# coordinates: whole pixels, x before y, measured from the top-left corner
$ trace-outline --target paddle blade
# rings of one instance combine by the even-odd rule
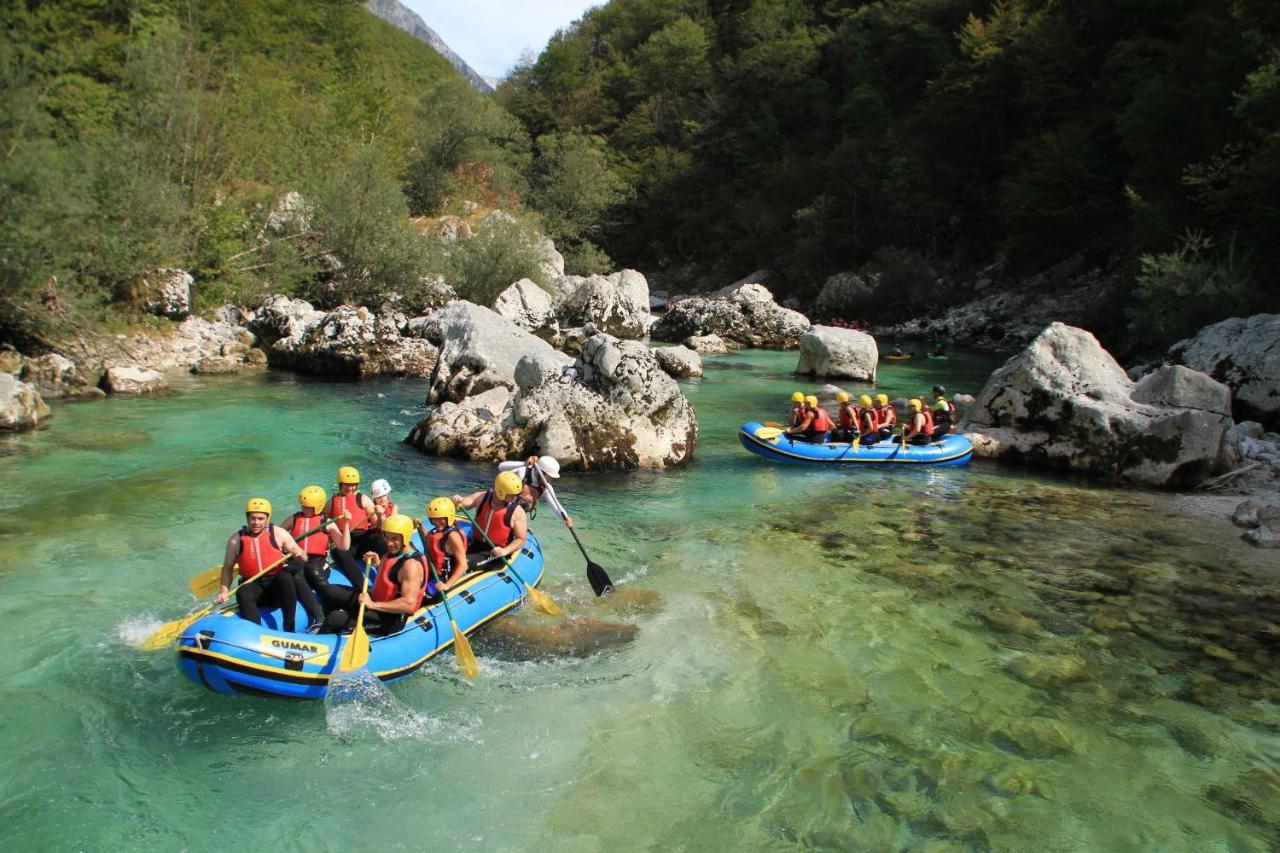
[[[587,567],[587,577],[595,595],[599,597],[614,590],[614,586],[608,575],[602,567],[592,561],[588,560]]]
[[[209,607],[189,616],[163,624],[143,641],[139,648],[145,651],[155,651],[168,647],[178,639],[189,626],[209,612]]]
[[[783,433],[783,430],[775,427],[762,426],[754,431],[754,435],[759,438],[766,441],[777,437]]]
[[[471,647],[469,640],[463,632],[457,627],[456,622],[451,622],[455,637],[455,652],[460,673],[466,678],[475,679],[479,674],[479,666]]]
[[[198,597],[205,597],[216,593],[220,590],[221,572],[220,564],[191,577],[189,581],[189,590]]]
[[[367,663],[369,656],[369,641],[363,625],[358,623],[343,648],[339,662],[339,671],[350,672],[364,667]]]
[[[559,616],[563,615],[561,610],[551,597],[545,592],[532,587],[527,584],[525,586],[534,609],[551,616]]]
[[[778,422],[771,421],[767,421],[762,425],[767,428],[771,428],[782,429],[784,425]]]

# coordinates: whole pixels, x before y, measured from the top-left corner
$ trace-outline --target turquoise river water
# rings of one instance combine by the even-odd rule
[[[482,676],[466,683],[448,653],[370,703],[332,707],[213,695],[182,678],[170,653],[142,653],[133,645],[153,627],[194,607],[185,578],[216,562],[249,494],[265,494],[286,510],[304,483],[330,484],[340,463],[390,479],[401,505],[418,514],[427,499],[482,483],[492,467],[424,457],[399,443],[420,412],[423,381],[332,383],[279,374],[187,381],[178,396],[62,405],[49,429],[0,441],[0,649],[0,807],[7,850],[436,849],[598,851],[654,849],[1037,850],[1268,850],[1280,843],[1280,697],[1277,563],[1220,521],[1184,516],[1163,496],[1101,488],[979,464],[940,471],[840,471],[775,465],[745,453],[734,436],[739,421],[782,416],[795,354],[746,351],[708,360],[707,377],[686,384],[703,426],[695,464],[682,471],[563,477],[559,490],[593,555],[620,584],[619,597],[594,600],[568,532],[545,513],[536,524],[549,556],[546,587],[568,612],[567,626],[526,608],[473,639]],[[881,388],[896,396],[942,382],[973,394],[995,362],[964,354],[949,363],[882,363]]]

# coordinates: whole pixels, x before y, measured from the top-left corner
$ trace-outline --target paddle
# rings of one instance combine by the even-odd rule
[[[778,437],[783,434],[783,430],[776,427],[762,426],[764,427],[757,428],[754,432],[755,437],[768,441]]]
[[[524,586],[535,609],[550,616],[558,616],[563,615],[561,610],[555,603],[548,594],[529,585],[515,570],[514,565],[516,555],[512,554],[504,560],[505,568]],[[465,508],[460,508],[462,513],[472,525],[474,529],[479,531],[491,547],[498,547],[490,538],[485,530],[479,526]]]
[[[359,606],[356,615],[355,626],[341,652],[338,668],[340,672],[349,672],[364,667],[369,657],[369,641],[363,623],[363,617],[365,610],[364,596],[368,589],[370,571],[366,563]]]
[[[142,650],[151,651],[161,649],[175,641],[191,624],[207,615],[221,605],[215,602],[188,616],[163,624],[149,635],[140,646]],[[273,563],[251,578],[243,581],[238,585],[237,589],[265,577],[289,559],[289,554]]]
[[[614,585],[610,578],[603,568],[591,560],[574,527],[570,526],[570,531],[578,547],[587,563],[587,577],[595,595],[599,597],[614,590]],[[545,477],[539,469],[538,476],[543,486],[551,497],[555,506],[559,507],[562,520],[566,520],[567,516],[562,507],[549,480]]]
[[[454,634],[454,643],[455,653],[460,673],[468,679],[474,679],[479,673],[478,663],[471,648],[468,638],[458,627],[453,617],[447,599],[448,595],[434,566],[429,558],[425,561],[441,595],[441,601],[444,606]]]
[[[189,588],[193,594],[199,597],[204,597],[217,592],[221,584],[221,563],[192,577],[189,581]],[[333,519],[322,519],[322,524],[318,527],[308,531],[294,540],[300,542],[310,536],[323,530]]]

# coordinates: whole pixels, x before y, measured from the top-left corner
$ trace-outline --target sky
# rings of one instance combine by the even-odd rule
[[[556,30],[566,28],[588,8],[602,4],[603,0],[400,0],[411,9],[472,67],[485,76],[502,77],[513,67],[524,50],[540,53]]]

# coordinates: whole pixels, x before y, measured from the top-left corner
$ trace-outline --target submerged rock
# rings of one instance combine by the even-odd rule
[[[823,377],[839,377],[874,383],[877,375],[878,349],[874,337],[856,330],[814,325],[801,336],[799,343],[800,354],[795,373],[802,375],[813,375]]]
[[[1214,380],[1177,367],[1165,367],[1135,384],[1090,333],[1054,322],[1025,349],[993,374],[977,400],[965,412],[957,429],[971,439],[976,455],[1026,461],[1109,478],[1118,478],[1154,486],[1175,487],[1198,483],[1215,470],[1224,436],[1232,421],[1223,404],[1230,398]]]
[[[34,385],[19,380],[10,373],[0,373],[0,431],[23,431],[38,427],[50,416],[51,412]]]
[[[497,621],[486,630],[486,635],[495,639],[506,649],[522,656],[534,658],[553,656],[585,657],[631,642],[638,635],[639,627],[633,623],[604,620],[590,617],[548,620],[544,619],[507,619]]]

